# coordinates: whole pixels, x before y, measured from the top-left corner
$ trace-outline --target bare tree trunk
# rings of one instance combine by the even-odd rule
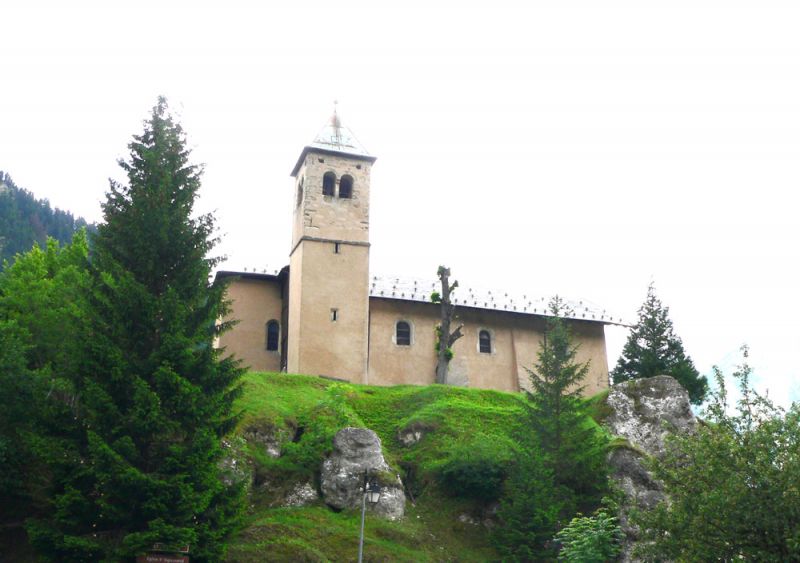
[[[455,308],[450,299],[451,292],[458,287],[458,282],[449,283],[450,269],[440,265],[437,273],[441,283],[441,293],[439,300],[441,311],[441,322],[439,328],[436,373],[436,383],[446,384],[449,364],[452,357],[452,345],[463,336],[462,332],[463,324],[461,324],[451,333],[451,326],[455,312]]]

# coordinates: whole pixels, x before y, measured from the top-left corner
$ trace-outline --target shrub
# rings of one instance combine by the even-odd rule
[[[444,489],[452,495],[476,499],[485,502],[496,500],[501,496],[503,483],[508,473],[509,462],[505,452],[486,441],[480,441],[459,447],[452,451],[449,460],[444,463],[439,471],[439,480]]]
[[[556,534],[555,540],[562,545],[559,555],[559,560],[565,561],[586,563],[601,562],[613,560],[620,551],[620,542],[622,533],[615,517],[609,515],[603,508],[590,517],[577,516],[570,521],[568,525]]]

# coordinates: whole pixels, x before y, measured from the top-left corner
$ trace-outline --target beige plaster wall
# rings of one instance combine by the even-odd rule
[[[369,192],[371,163],[339,156],[309,152],[295,179],[295,200],[292,245],[293,249],[303,236],[323,238],[331,240],[358,241],[366,243],[369,239]],[[340,178],[347,173],[354,179],[352,197],[348,199],[338,198]],[[323,175],[327,172],[334,172],[336,176],[335,196],[322,196]],[[303,193],[300,207],[296,205],[298,185],[303,181]]]
[[[533,366],[543,337],[544,321],[542,317],[487,310],[461,308],[458,313],[460,322],[464,323],[463,336],[453,347],[455,355],[450,367],[450,379],[455,384],[464,384],[472,387],[516,391],[529,388],[528,375],[524,368]],[[434,346],[434,330],[439,321],[438,305],[372,297],[370,301],[369,383],[379,385],[410,384],[430,384],[434,382],[435,355]],[[607,387],[608,377],[603,325],[599,323],[569,321],[576,341],[579,345],[578,361],[591,360],[589,373],[585,382],[585,395],[591,395]],[[398,346],[395,342],[395,326],[398,320],[408,321],[412,326],[412,346]],[[478,335],[483,328],[492,333],[492,354],[480,353]]]
[[[288,372],[332,376],[359,383],[366,380],[368,319],[368,279],[369,247],[360,245],[340,244],[340,254],[334,253],[334,243],[304,240],[292,256],[290,272],[289,335]],[[334,307],[338,312],[336,321],[331,321],[331,311]]]
[[[219,340],[219,345],[226,348],[227,352],[239,358],[253,370],[264,371],[280,371],[280,351],[266,351],[266,323],[273,319],[281,323],[281,333],[278,340],[283,337],[284,326],[281,322],[282,299],[281,294],[281,284],[277,281],[240,278],[230,283],[227,290],[227,297],[232,301],[230,314],[224,320],[239,320],[233,329],[223,334]]]

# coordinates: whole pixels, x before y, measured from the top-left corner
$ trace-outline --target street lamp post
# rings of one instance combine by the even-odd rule
[[[366,471],[364,472],[363,491],[362,501],[361,524],[358,557],[358,563],[362,563],[363,559],[363,547],[366,504],[368,501],[372,504],[376,504],[379,502],[381,494],[381,489],[379,484],[375,478],[369,478]]]

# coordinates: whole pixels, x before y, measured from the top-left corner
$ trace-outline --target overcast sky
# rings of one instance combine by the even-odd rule
[[[229,268],[278,269],[288,262],[293,183],[288,176],[300,152],[324,125],[337,98],[342,120],[378,160],[373,169],[371,197],[371,267],[374,274],[434,277],[438,264],[447,264],[461,284],[588,299],[633,321],[652,280],[690,354],[703,374],[715,363],[729,370],[739,361],[739,345],[749,343],[758,384],[783,404],[799,398],[800,236],[797,196],[800,172],[800,5],[796,2],[678,1],[636,2],[521,2],[517,3],[371,2],[5,2],[0,9],[0,165],[19,185],[58,206],[97,222],[109,177],[121,177],[116,163],[160,94],[166,95],[187,131],[195,160],[207,165],[199,208],[216,211]],[[623,329],[607,330],[612,367],[626,335]]]

